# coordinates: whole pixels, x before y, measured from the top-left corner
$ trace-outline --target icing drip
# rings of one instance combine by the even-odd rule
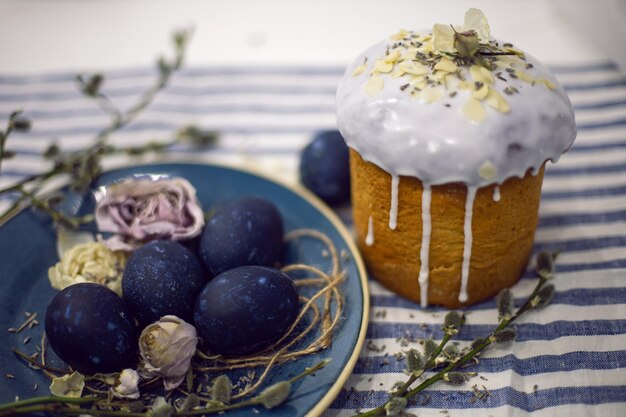
[[[422,196],[422,238],[420,254],[420,269],[418,281],[420,286],[420,303],[423,308],[428,305],[428,289],[429,267],[429,253],[431,233],[431,216],[430,212],[431,198],[431,189],[429,185],[424,185]]]
[[[399,176],[395,175],[392,175],[391,190],[391,204],[389,216],[389,229],[395,230],[397,225],[398,205],[398,196],[399,180]]]
[[[368,222],[368,228],[367,235],[365,241],[366,245],[368,246],[372,246],[374,242],[373,218],[370,215]]]
[[[497,202],[500,201],[501,198],[499,186],[496,185],[493,192],[493,201]]]
[[[466,302],[468,298],[467,290],[472,244],[473,237],[472,234],[472,227],[473,205],[477,187],[472,187],[468,186],[465,209],[464,228],[464,246],[462,267],[461,286],[458,300],[461,302]]]

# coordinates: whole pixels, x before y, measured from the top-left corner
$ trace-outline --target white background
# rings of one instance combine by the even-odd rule
[[[363,49],[400,29],[427,29],[434,23],[462,23],[465,10],[469,7],[480,7],[488,17],[494,37],[512,42],[548,64],[564,64],[612,60],[626,64],[626,1],[610,0],[438,1],[399,0],[395,1],[337,0],[298,1],[294,0],[230,0],[188,0],[180,1],[146,0],[125,1],[117,0],[0,0],[0,73],[18,74],[32,72],[86,69],[102,69],[150,65],[159,52],[167,50],[168,34],[177,27],[195,26],[195,36],[189,52],[189,63],[193,65],[307,64],[347,64]]]

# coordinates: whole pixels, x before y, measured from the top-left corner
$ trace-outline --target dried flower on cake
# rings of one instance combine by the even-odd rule
[[[143,361],[143,365],[148,374],[163,378],[165,390],[173,390],[182,383],[190,367],[191,360],[195,352],[198,340],[195,327],[175,316],[169,315],[163,317],[158,321],[146,327],[141,334],[139,341],[140,353]]]
[[[486,18],[482,11],[471,7],[466,13],[464,24],[455,26],[444,24],[435,24],[433,27],[433,46],[436,51],[452,53],[456,51],[463,56],[472,56],[478,49],[480,44],[488,43],[490,39],[490,29]]]
[[[114,233],[115,235],[103,242],[112,250],[132,250],[149,240],[161,239],[178,241],[193,238],[200,233],[204,225],[204,216],[196,196],[196,189],[184,178],[164,178],[156,180],[149,178],[132,178],[108,187],[104,196],[97,204],[95,214],[97,224],[100,231]]]
[[[126,261],[126,253],[111,250],[99,242],[95,242],[93,236],[90,234],[61,231],[58,238],[58,249],[61,260],[48,270],[48,276],[52,287],[56,289],[61,290],[71,285],[84,282],[91,282],[103,285],[122,296],[121,282],[122,274]]]
[[[124,369],[119,375],[116,379],[115,385],[111,388],[111,392],[115,397],[123,399],[137,399],[141,396],[138,388],[138,384],[140,379],[138,374],[136,370],[130,369]]]

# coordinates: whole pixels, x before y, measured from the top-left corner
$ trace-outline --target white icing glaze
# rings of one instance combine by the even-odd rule
[[[469,273],[469,269],[471,256],[473,239],[472,228],[473,206],[474,201],[477,189],[477,187],[468,187],[467,192],[465,208],[464,227],[464,246],[462,267],[461,284],[458,300],[465,303],[468,299],[467,289]]]
[[[428,289],[429,267],[429,255],[431,232],[431,216],[430,212],[431,198],[431,187],[425,184],[422,194],[422,239],[420,253],[420,269],[418,281],[420,285],[420,303],[423,308],[427,307],[428,303]]]
[[[397,226],[398,204],[398,195],[399,183],[400,177],[394,174],[391,181],[391,203],[389,217],[389,229],[395,230]]]
[[[374,235],[373,220],[372,216],[370,216],[368,221],[368,225],[367,234],[365,240],[366,245],[371,247],[374,243]]]
[[[498,185],[497,184],[494,188],[493,195],[493,201],[498,202],[500,201],[501,197],[500,190]]]
[[[376,60],[385,56],[386,49],[396,41],[388,39],[369,48],[349,66],[337,89],[336,106],[338,127],[349,146],[354,149],[366,160],[375,164],[392,175],[413,176],[430,185],[463,182],[470,186],[482,186],[493,183],[501,183],[512,176],[522,177],[530,167],[535,173],[546,160],[556,161],[571,145],[576,135],[574,115],[570,102],[561,85],[545,67],[530,55],[526,55],[526,61],[534,67],[521,69],[533,78],[550,80],[557,89],[551,90],[541,83],[532,84],[509,76],[503,69],[498,68],[507,82],[496,77],[491,87],[502,94],[510,106],[510,113],[501,113],[485,105],[486,117],[479,125],[463,116],[462,109],[472,94],[467,90],[457,90],[456,96],[449,98],[448,91],[455,88],[454,81],[448,87],[438,86],[443,92],[443,98],[429,104],[414,97],[399,88],[409,82],[410,77],[406,75],[394,78],[389,74],[377,75],[385,82],[382,90],[374,96],[368,96],[364,89]],[[487,161],[495,166],[495,177],[481,178],[479,170]],[[353,76],[353,71],[364,62],[365,57],[367,69],[357,76]],[[519,93],[504,96],[503,91],[508,86],[517,88]],[[461,67],[468,79],[472,80],[466,67]]]

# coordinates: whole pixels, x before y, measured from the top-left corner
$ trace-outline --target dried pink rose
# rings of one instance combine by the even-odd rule
[[[159,239],[174,240],[183,240],[195,237],[200,233],[204,225],[204,216],[196,196],[196,189],[186,179],[174,177],[154,180],[150,178],[136,178],[128,179],[107,188],[106,193],[97,203],[95,214],[97,225],[100,231],[116,234],[103,243],[112,250],[133,250],[147,241]]]

